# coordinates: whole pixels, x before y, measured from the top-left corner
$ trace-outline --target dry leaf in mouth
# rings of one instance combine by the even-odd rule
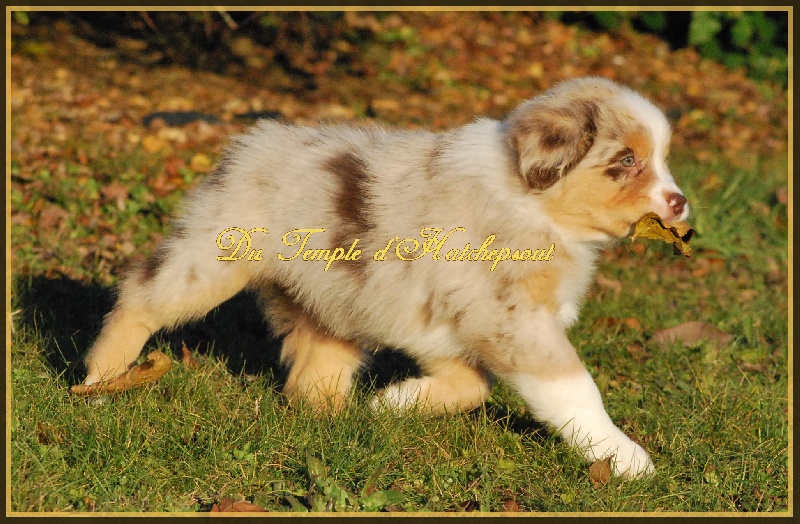
[[[676,254],[682,254],[689,257],[691,253],[691,247],[687,244],[696,231],[685,222],[680,222],[674,223],[664,222],[657,213],[651,212],[644,215],[634,223],[634,229],[630,236],[633,241],[639,238],[658,240],[668,243],[671,243]]]
[[[107,382],[99,382],[89,385],[79,384],[71,387],[70,393],[81,395],[91,395],[117,392],[140,386],[155,381],[165,374],[171,367],[171,359],[163,353],[159,351],[153,351],[148,356],[148,360],[141,364],[133,367],[121,375]]]

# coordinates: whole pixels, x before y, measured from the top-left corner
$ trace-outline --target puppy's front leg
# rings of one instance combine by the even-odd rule
[[[579,448],[588,460],[594,460],[614,455],[614,474],[633,477],[649,473],[655,469],[647,453],[642,447],[635,443],[614,425],[604,408],[599,391],[588,372],[583,369],[574,373],[554,378],[548,378],[525,372],[513,374],[507,377],[525,399],[538,419],[546,422],[558,429],[563,438],[569,443]]]
[[[606,412],[598,389],[567,338],[559,321],[543,307],[524,318],[515,317],[516,325],[502,327],[505,335],[496,339],[495,350],[484,362],[492,364],[492,370],[513,385],[526,401],[537,419],[550,425],[559,431],[565,441],[578,448],[589,461],[613,456],[615,475],[634,477],[653,472],[654,466],[646,451],[616,427]]]

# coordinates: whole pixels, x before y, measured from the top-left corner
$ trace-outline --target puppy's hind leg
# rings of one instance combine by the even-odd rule
[[[199,317],[243,289],[247,282],[246,263],[216,261],[213,254],[203,245],[192,245],[188,238],[173,237],[162,244],[145,264],[131,272],[121,284],[118,300],[112,311],[106,317],[100,335],[85,357],[87,376],[84,383],[89,384],[114,378],[124,372],[137,359],[149,337],[161,328],[174,326]]]
[[[302,314],[284,340],[282,348],[281,361],[291,367],[283,392],[292,402],[304,398],[315,410],[338,412],[343,408],[349,391],[352,387],[354,375],[364,360],[365,354],[356,343],[336,338],[317,326],[306,315]]]
[[[373,408],[390,407],[396,409],[405,409],[416,405],[427,411],[435,413],[447,411],[451,412],[466,411],[479,407],[489,396],[491,391],[491,376],[486,372],[459,359],[443,359],[422,365],[426,374],[419,378],[411,378],[389,386],[382,391],[373,401]]]

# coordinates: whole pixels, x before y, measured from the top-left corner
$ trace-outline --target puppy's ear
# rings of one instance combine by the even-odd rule
[[[539,97],[524,103],[509,115],[505,122],[506,136],[507,141],[516,154],[520,173],[531,190],[538,191],[546,190],[571,171],[589,151],[595,141],[599,111],[597,105],[590,101],[573,101],[558,103],[557,99],[550,97]]]

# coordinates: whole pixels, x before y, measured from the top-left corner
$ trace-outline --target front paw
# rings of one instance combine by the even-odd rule
[[[618,447],[612,461],[614,464],[614,474],[624,478],[639,478],[644,477],[650,474],[655,470],[654,465],[647,452],[641,446],[629,440],[629,444]]]
[[[609,436],[599,441],[593,441],[591,446],[581,446],[586,457],[589,461],[602,460],[612,456],[613,471],[614,475],[626,478],[637,478],[646,476],[654,471],[654,465],[647,452],[639,445],[634,442],[615,426]]]

